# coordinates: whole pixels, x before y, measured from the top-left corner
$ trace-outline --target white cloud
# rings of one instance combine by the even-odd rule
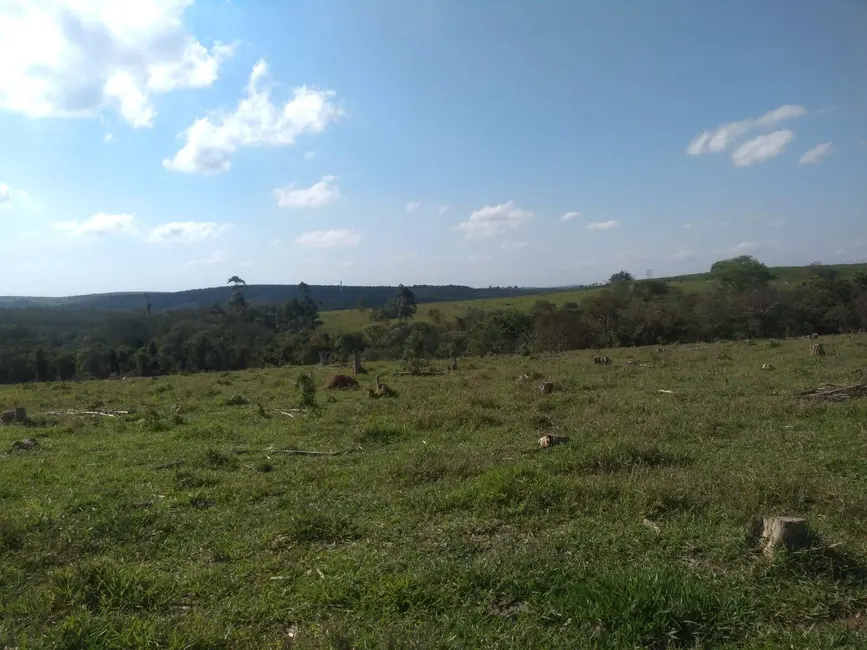
[[[90,234],[101,235],[124,234],[134,235],[138,233],[137,221],[133,215],[125,214],[119,214],[97,213],[84,220],[78,221],[65,221],[53,223],[54,228],[68,233],[73,236],[81,236]]]
[[[582,216],[580,212],[574,211],[570,211],[572,212],[568,212],[561,216],[561,221],[568,221]]]
[[[147,240],[154,243],[169,242],[193,242],[216,238],[225,233],[229,228],[229,224],[220,224],[213,222],[194,222],[188,221],[167,223],[153,228],[148,234]]]
[[[103,139],[104,143],[110,143],[114,142],[116,138],[115,137],[112,133],[106,133]]]
[[[310,160],[314,159],[316,155],[314,151],[309,151],[304,154],[304,159],[306,160]]]
[[[506,203],[493,206],[486,206],[472,213],[468,220],[459,224],[456,229],[463,231],[467,238],[480,237],[488,237],[519,228],[524,222],[533,217],[533,213],[522,209],[515,205],[512,200]]]
[[[329,230],[318,230],[305,233],[299,236],[295,241],[302,246],[317,248],[350,247],[358,245],[362,234],[354,230],[340,229],[331,229]]]
[[[185,143],[172,159],[162,161],[167,169],[181,172],[220,173],[229,170],[233,153],[241,147],[270,146],[291,146],[299,135],[307,133],[320,133],[331,123],[340,118],[343,113],[333,102],[336,93],[328,90],[315,90],[304,85],[294,89],[292,99],[279,107],[271,102],[270,87],[260,87],[268,67],[263,59],[253,67],[246,90],[247,95],[231,113],[217,112],[197,120],[182,133]]]
[[[438,206],[437,210],[437,214],[441,216],[445,214],[451,210],[451,206],[443,204],[443,205]]]
[[[528,245],[528,241],[509,241],[503,243],[501,247],[503,251],[515,251],[525,249]]]
[[[416,211],[421,207],[421,203],[418,201],[410,201],[406,206],[406,212],[411,213]]]
[[[226,253],[222,251],[218,251],[206,258],[190,260],[184,263],[184,266],[188,267],[203,266],[210,266],[225,262],[229,259]],[[248,266],[250,264],[244,264],[244,266]]]
[[[317,182],[308,188],[294,189],[294,185],[289,186],[275,190],[275,193],[279,207],[298,209],[320,207],[332,203],[340,198],[340,191],[336,184],[337,177],[325,175]]]
[[[0,209],[9,209],[21,202],[26,202],[29,198],[26,192],[16,190],[4,183],[0,183]]]
[[[280,244],[281,242],[282,241],[278,238],[279,239],[275,239],[269,242],[270,245],[275,246]]]
[[[697,155],[722,152],[730,145],[749,132],[758,128],[769,128],[785,120],[807,115],[807,111],[803,106],[795,105],[784,105],[757,118],[751,118],[721,125],[711,130],[702,132],[693,139],[686,150],[689,155]]]
[[[683,226],[684,229],[688,229],[692,228],[693,224],[691,223],[687,223],[683,224]]]
[[[769,134],[758,136],[739,146],[732,154],[733,164],[737,167],[744,167],[759,163],[774,157],[783,152],[786,146],[794,137],[794,133],[789,130],[780,130]]]
[[[799,164],[818,164],[832,153],[833,145],[833,141],[828,141],[817,145],[802,155],[799,160]]]
[[[745,241],[737,244],[731,247],[730,252],[736,254],[744,254],[757,249],[758,247],[758,243],[754,241]]]
[[[104,0],[11,0],[0,4],[0,108],[32,117],[92,117],[111,106],[133,127],[151,126],[156,114],[152,96],[184,88],[209,87],[217,79],[220,66],[232,53],[233,47],[216,43],[209,48],[197,41],[184,27],[184,13],[194,0],[138,0],[131,2]]]
[[[618,228],[620,222],[616,220],[610,220],[603,222],[591,222],[586,225],[586,229],[591,231],[606,230]]]

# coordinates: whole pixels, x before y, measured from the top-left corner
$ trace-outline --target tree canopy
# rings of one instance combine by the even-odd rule
[[[748,255],[733,258],[716,262],[712,265],[710,274],[712,279],[723,287],[737,291],[742,291],[747,289],[764,287],[774,276],[765,265],[753,257]]]

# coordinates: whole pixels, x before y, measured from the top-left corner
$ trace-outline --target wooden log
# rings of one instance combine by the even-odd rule
[[[764,517],[762,521],[761,539],[764,556],[771,558],[777,549],[784,548],[788,551],[794,551],[806,546],[809,539],[809,533],[805,519],[794,517]]]

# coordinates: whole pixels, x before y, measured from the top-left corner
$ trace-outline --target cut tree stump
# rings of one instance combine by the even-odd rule
[[[569,442],[569,437],[551,434],[549,434],[544,436],[539,440],[540,448],[543,449],[551,447]]]
[[[825,356],[826,352],[823,344],[819,343],[811,345],[810,352],[810,357],[821,356]]]
[[[794,517],[764,517],[762,521],[761,539],[763,554],[771,559],[777,549],[784,547],[789,551],[794,551],[807,546],[809,534],[805,519]]]

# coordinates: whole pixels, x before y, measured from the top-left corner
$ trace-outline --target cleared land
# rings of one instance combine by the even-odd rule
[[[609,350],[613,366],[594,366],[588,352],[529,358],[464,359],[458,372],[428,377],[397,376],[392,365],[372,364],[399,396],[371,401],[364,389],[334,393],[321,389],[335,369],[314,369],[322,413],[283,415],[298,400],[293,369],[131,380],[1,387],[0,405],[25,404],[36,423],[0,427],[0,545],[0,645],[61,648],[418,647],[602,647],[864,648],[867,635],[867,398],[837,402],[797,399],[793,392],[827,382],[851,384],[867,366],[867,336],[823,339],[829,356],[809,358],[810,341],[702,346]],[[805,516],[817,539],[814,548],[764,561],[747,533],[751,519],[763,515]],[[136,410],[116,417],[51,415],[68,408]],[[571,437],[570,443],[541,451],[537,439],[551,430]],[[277,453],[289,449],[352,452],[334,456],[300,456]],[[11,451],[12,441],[35,437],[37,448]],[[537,390],[543,380],[555,383],[549,396]]]

